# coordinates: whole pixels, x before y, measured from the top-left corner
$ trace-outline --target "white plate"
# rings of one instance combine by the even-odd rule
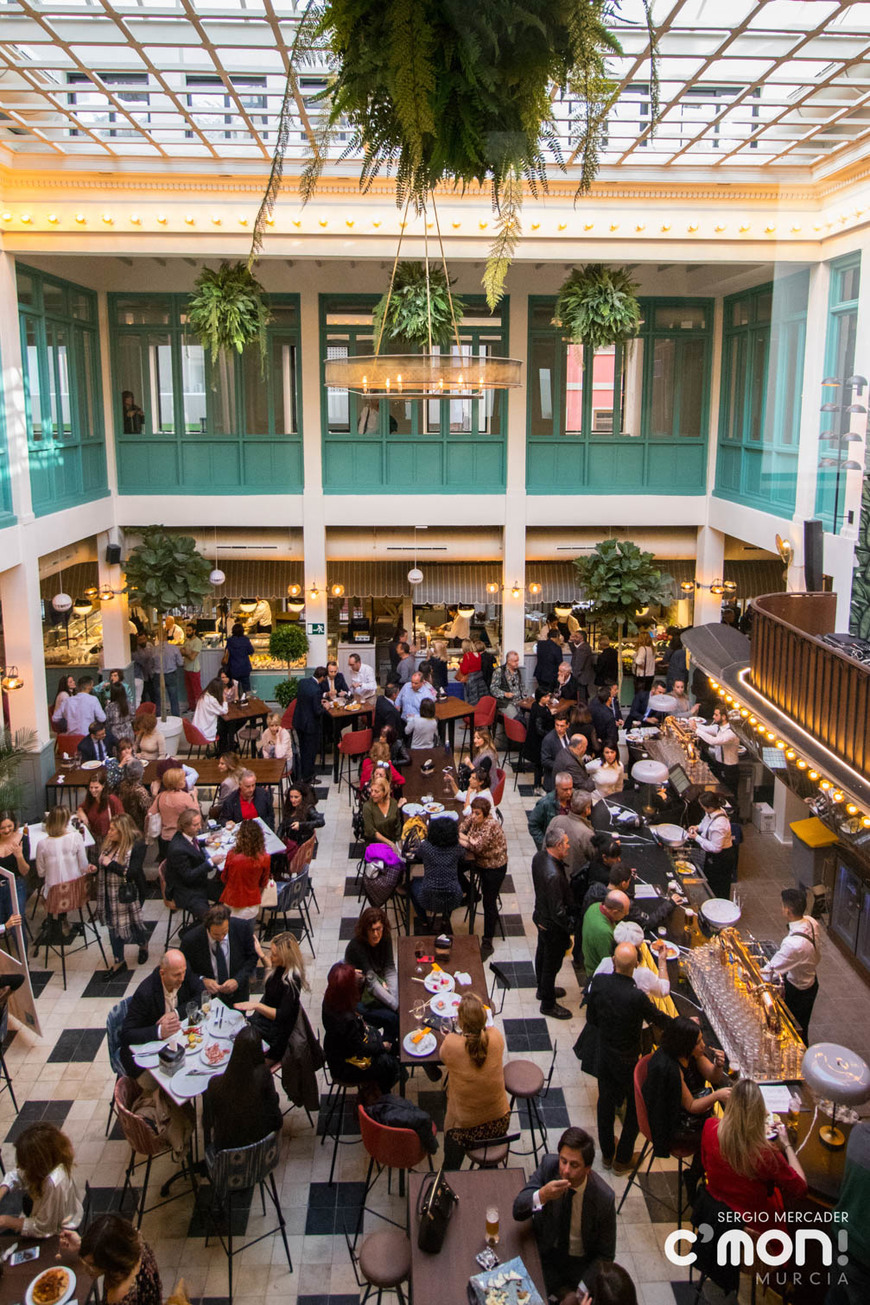
[[[244,1023],[244,1017],[242,1013],[224,1008],[220,1023],[218,1023],[213,1009],[210,1013],[206,1028],[206,1033],[209,1038],[221,1040],[232,1040]]]
[[[88,770],[93,770],[102,767],[105,763],[99,760],[90,760],[81,764],[81,769]]]
[[[49,1266],[52,1267],[63,1267],[69,1276],[68,1284],[66,1290],[52,1305],[63,1305],[63,1303],[68,1301],[75,1291],[76,1283],[76,1276],[72,1269],[65,1266]],[[25,1294],[25,1301],[26,1305],[34,1305],[33,1295],[33,1291],[36,1285],[49,1269],[45,1269],[29,1284]]]
[[[679,948],[674,943],[668,942],[666,945],[666,959],[669,961],[673,961],[678,959],[680,954]]]
[[[462,998],[459,994],[452,992],[444,992],[431,998],[429,1005],[434,1014],[444,1017],[451,1018],[455,1015]]]
[[[453,976],[441,970],[439,973],[431,972],[425,976],[423,981],[426,988],[430,993],[435,994],[443,992],[452,992],[455,987],[455,980]]]
[[[225,1069],[230,1057],[231,1052],[231,1048],[211,1039],[207,1039],[205,1043],[200,1049],[197,1057],[202,1067],[209,1069]],[[207,1048],[215,1045],[220,1046],[220,1050],[227,1052],[220,1061],[214,1064],[207,1060],[205,1054]]]
[[[166,1045],[168,1039],[155,1040],[140,1044],[131,1045],[130,1050],[134,1058],[140,1055],[148,1055],[158,1052]]]
[[[171,1091],[177,1096],[182,1098],[191,1099],[203,1093],[214,1074],[204,1074],[200,1065],[194,1063],[176,1072],[169,1084]],[[217,1073],[223,1072],[226,1065],[222,1065]],[[194,1070],[200,1071],[196,1074]]]
[[[430,1054],[434,1051],[437,1045],[437,1039],[433,1033],[429,1032],[422,1040],[415,1044],[410,1040],[417,1034],[414,1032],[407,1034],[403,1042],[404,1048],[408,1054],[418,1057],[424,1057]]]
[[[425,810],[429,815],[439,814],[445,810],[444,805],[438,802],[432,802],[425,805]]]
[[[151,1053],[142,1053],[133,1055],[133,1059],[138,1066],[143,1069],[151,1069],[159,1067],[159,1053],[153,1052]]]
[[[403,817],[414,817],[423,814],[424,808],[421,804],[413,802],[406,802],[401,809]]]

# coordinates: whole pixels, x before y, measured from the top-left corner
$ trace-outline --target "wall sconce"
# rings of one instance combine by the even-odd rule
[[[330,588],[330,593],[333,598],[342,598],[345,593],[345,587],[339,583],[335,583]]]
[[[0,685],[5,692],[9,692],[17,690],[23,687],[24,681],[19,675],[17,666],[10,666],[12,667],[0,669]]]
[[[695,580],[690,581],[685,581],[680,583],[680,590],[686,594],[694,594],[695,588]]]
[[[310,596],[312,600],[317,600],[319,597],[319,591],[315,584],[310,588]]]
[[[731,595],[736,594],[737,590],[737,583],[734,581],[723,581],[723,589],[725,593]]]
[[[542,590],[542,586],[538,583],[531,583],[528,587],[529,593],[533,595],[537,595],[541,594]]]
[[[107,602],[112,601],[115,595],[113,590],[107,587],[99,591],[99,598],[101,602]]]
[[[518,584],[513,584],[511,591],[511,595],[514,600],[519,599],[522,595],[522,587]]]
[[[718,596],[724,595],[725,589],[724,584],[719,580],[715,580],[709,587],[711,594]]]
[[[91,600],[91,601],[99,595],[99,589],[95,586],[89,586],[84,592],[84,597]]]
[[[491,582],[486,585],[486,589],[487,593],[493,595],[499,592],[500,587],[497,583]]]

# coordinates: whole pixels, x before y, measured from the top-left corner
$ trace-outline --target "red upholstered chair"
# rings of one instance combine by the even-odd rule
[[[497,709],[497,700],[489,695],[484,695],[479,699],[474,712],[474,729],[491,728],[494,723]]]
[[[505,771],[501,768],[496,768],[490,786],[494,804],[497,809],[503,799],[506,780]]]
[[[341,758],[339,772],[339,790],[341,786],[344,769],[344,759],[348,758],[348,773],[350,777],[351,763],[350,759],[354,757],[362,757],[368,754],[372,746],[373,740],[373,729],[368,729],[347,731],[343,734],[338,745],[338,751]]]
[[[74,756],[78,749],[79,744],[86,735],[79,733],[59,733],[55,740],[56,756],[60,757],[66,754],[69,756]]]
[[[517,758],[514,763],[515,777],[514,789],[516,790],[519,772],[525,769],[524,749],[527,736],[526,727],[519,721],[503,715],[502,722],[507,741],[501,765],[505,768],[512,744],[516,744],[518,748]]]
[[[281,727],[288,730],[292,730],[296,706],[296,701],[294,698],[288,705],[283,714],[281,722]]]
[[[156,704],[149,701],[140,703],[134,714],[134,718],[149,714],[156,714]]]
[[[189,743],[188,756],[192,755],[195,746],[200,754],[203,748],[207,750],[210,746],[210,742],[201,731],[190,722],[186,717],[182,717],[182,723],[185,740]]]
[[[639,1058],[634,1070],[634,1088],[636,1109],[639,1130],[645,1140],[637,1162],[630,1176],[617,1210],[619,1212],[648,1152],[649,1158],[646,1173],[650,1170],[654,1156],[652,1137],[645,1101],[643,1095],[643,1086],[646,1080],[651,1054]],[[678,1161],[678,1187],[677,1210],[678,1227],[681,1226],[683,1207],[683,1161],[694,1156],[700,1143],[700,1133],[698,1143],[693,1146],[674,1147],[669,1154]]]
[[[385,1168],[388,1173],[388,1194],[391,1189],[391,1170],[398,1170],[400,1174],[400,1196],[404,1196],[404,1174],[427,1158],[430,1171],[433,1167],[431,1156],[423,1146],[417,1133],[411,1129],[389,1127],[372,1119],[363,1106],[358,1105],[358,1114],[363,1145],[370,1157],[363,1200],[361,1204],[357,1232],[361,1228],[367,1197]],[[433,1121],[433,1137],[437,1130]]]

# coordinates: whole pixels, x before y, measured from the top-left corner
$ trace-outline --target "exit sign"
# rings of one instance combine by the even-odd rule
[[[307,634],[311,636],[316,635],[325,635],[325,623],[321,622],[307,622]]]

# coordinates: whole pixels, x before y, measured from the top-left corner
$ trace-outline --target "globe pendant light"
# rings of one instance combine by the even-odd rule
[[[209,583],[216,587],[223,585],[225,581],[225,573],[220,568],[214,568],[209,575]]]
[[[414,564],[411,570],[407,574],[407,579],[412,586],[417,586],[423,582],[423,573],[417,564],[417,528],[415,525],[414,532]]]
[[[53,609],[60,614],[68,613],[71,609],[73,604],[73,600],[71,596],[62,591],[54,596],[51,601]]]

